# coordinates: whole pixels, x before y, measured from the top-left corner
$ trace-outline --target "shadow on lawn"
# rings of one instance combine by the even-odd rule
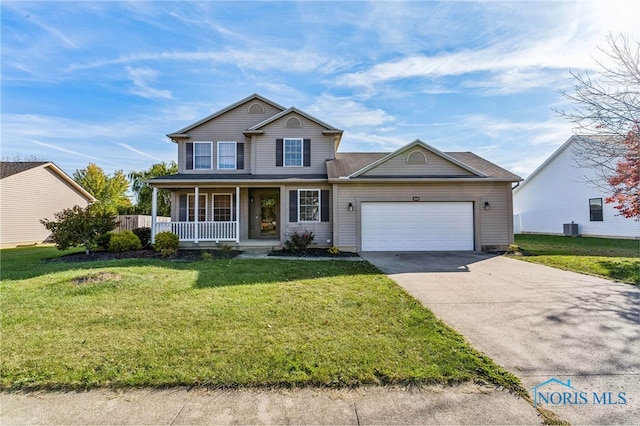
[[[617,280],[636,285],[640,285],[640,262],[626,261],[628,262],[618,262],[602,260],[598,262],[598,263],[609,271],[609,274],[612,279]]]
[[[224,262],[219,262],[219,267],[211,268],[194,266],[198,269],[198,276],[193,288],[203,288],[222,287],[238,285],[246,285],[265,284],[277,282],[291,282],[311,279],[326,278],[348,275],[358,275],[379,274],[380,272],[367,262],[338,262],[329,260],[325,261],[283,260],[276,261],[270,260],[259,260],[240,259]],[[194,267],[183,263],[184,267],[193,271]]]
[[[1,280],[22,280],[65,271],[86,271],[90,274],[98,270],[108,269],[113,270],[128,267],[154,267],[177,271],[197,271],[197,277],[192,287],[196,289],[242,285],[266,284],[276,282],[287,282],[347,275],[380,274],[378,270],[367,262],[319,261],[258,259],[218,259],[194,261],[186,261],[182,259],[151,259],[141,258],[119,259],[79,262],[51,261],[59,252],[34,248],[32,252],[6,250],[1,251],[2,259]]]

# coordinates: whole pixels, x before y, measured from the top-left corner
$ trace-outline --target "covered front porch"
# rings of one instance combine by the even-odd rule
[[[152,243],[158,233],[167,231],[178,235],[182,247],[214,248],[218,244],[222,243],[236,247],[241,246],[270,246],[275,247],[280,245],[280,229],[281,188],[243,187],[217,187],[192,186],[194,187],[171,188],[171,222],[157,222],[157,206],[158,188],[153,187],[152,198]]]

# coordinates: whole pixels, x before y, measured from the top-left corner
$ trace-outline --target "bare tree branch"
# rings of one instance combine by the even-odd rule
[[[636,132],[640,123],[640,41],[632,40],[624,35],[608,35],[608,49],[599,48],[611,61],[610,66],[601,61],[597,62],[600,71],[594,78],[587,72],[570,72],[574,87],[569,91],[559,91],[575,105],[569,110],[553,110],[575,124],[575,133],[580,136],[572,148],[577,167],[595,170],[596,178],[585,178],[591,186],[599,188],[610,194],[620,194],[620,187],[612,184],[620,170],[618,165],[621,160],[631,161],[639,155],[632,147],[637,146],[628,143],[630,132]]]

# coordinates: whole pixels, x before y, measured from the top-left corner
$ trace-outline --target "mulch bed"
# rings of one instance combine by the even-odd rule
[[[141,250],[127,251],[119,253],[112,253],[104,251],[93,252],[86,256],[84,252],[68,254],[47,260],[51,262],[76,262],[99,261],[119,259],[128,259],[141,258],[160,259],[184,261],[194,261],[203,260],[203,253],[208,252],[207,259],[229,259],[238,256],[243,251],[232,250],[228,251],[216,250],[180,250],[174,255],[169,257],[165,257],[160,253],[155,252],[153,249],[143,249]]]
[[[325,248],[310,248],[304,251],[292,252],[285,250],[276,250],[269,253],[269,256],[282,256],[309,257],[317,257],[338,258],[342,258],[359,257],[357,253],[340,251],[339,253],[335,254],[329,253],[329,249]]]

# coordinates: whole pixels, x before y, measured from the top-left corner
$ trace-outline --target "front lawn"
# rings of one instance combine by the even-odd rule
[[[1,250],[2,274],[0,285],[2,343],[0,347],[0,389],[84,389],[99,386],[172,386],[176,385],[245,386],[273,386],[454,383],[472,381],[493,383],[521,391],[518,380],[469,346],[460,335],[453,331],[383,274],[366,262],[337,261],[241,260],[214,260],[187,262],[152,259],[132,259],[82,263],[42,262],[43,258],[60,255],[52,247]]]
[[[518,259],[582,273],[590,274],[633,284],[640,284],[640,240],[556,236],[542,235],[521,234],[515,236],[515,242],[525,253],[533,256],[517,256]]]

